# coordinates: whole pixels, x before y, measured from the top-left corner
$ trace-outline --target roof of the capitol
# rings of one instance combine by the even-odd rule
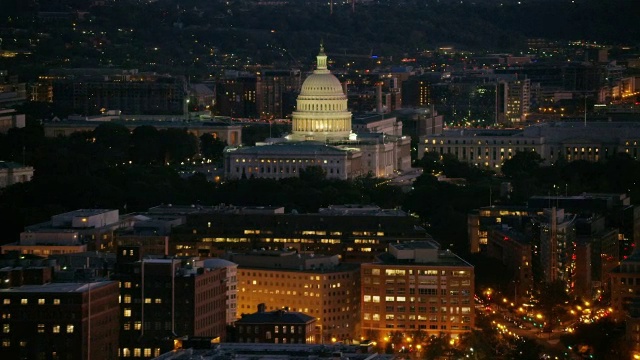
[[[306,141],[307,142],[290,142],[278,143],[269,145],[240,148],[235,151],[235,153],[241,153],[251,154],[255,153],[264,154],[339,154],[344,154],[346,150],[342,150],[333,146],[327,145],[323,143]]]
[[[341,83],[326,67],[326,55],[324,52],[324,48],[321,44],[320,52],[318,56],[318,62],[317,69],[305,79],[302,86],[300,96],[315,96],[338,95],[344,95]]]

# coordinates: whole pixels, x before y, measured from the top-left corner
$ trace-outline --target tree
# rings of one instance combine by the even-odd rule
[[[131,138],[131,160],[137,164],[160,164],[163,162],[162,151],[162,145],[159,131],[155,127],[149,126],[141,126],[134,129]]]
[[[225,142],[217,138],[215,138],[210,134],[203,134],[200,138],[200,145],[201,153],[204,158],[210,159],[214,161],[218,161],[222,160],[223,155],[223,151],[226,146]]]
[[[531,151],[519,151],[510,159],[504,161],[502,168],[502,174],[511,179],[516,179],[524,177],[529,177],[536,173],[543,161],[541,157],[537,152]]]

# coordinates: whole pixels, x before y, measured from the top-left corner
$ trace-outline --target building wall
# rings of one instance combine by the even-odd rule
[[[333,337],[339,341],[359,339],[359,316],[360,312],[359,293],[360,288],[359,277],[359,269],[338,272],[300,271],[253,268],[246,268],[241,267],[238,271],[238,313],[252,313],[258,310],[258,305],[262,303],[268,304],[270,310],[275,310],[286,306],[292,311],[302,312],[318,319],[319,333],[323,335],[316,342],[322,342],[329,343]]]
[[[41,290],[34,291],[34,287],[30,285],[29,290],[21,291],[27,287],[0,290],[0,298],[2,298],[2,329],[0,349],[3,358],[10,359],[26,358],[31,359],[43,358],[86,359],[91,353],[91,359],[104,360],[114,359],[117,353],[118,323],[117,282],[106,282],[104,283],[74,284],[62,284],[64,288],[73,286],[74,290],[55,290],[60,284],[50,284],[41,286]]]
[[[146,259],[139,262],[140,254],[135,247],[118,249],[118,270],[115,276],[120,284],[120,320],[122,328],[120,333],[119,352],[121,358],[131,357],[152,358],[157,353],[162,353],[173,349],[173,338],[187,336],[206,337],[223,341],[226,334],[225,269],[207,269],[194,267],[193,259],[184,263],[177,259]]]
[[[470,332],[474,327],[474,272],[471,266],[458,266],[418,264],[404,265],[369,263],[361,265],[362,281],[362,337],[383,343],[393,337],[393,333],[398,332],[409,334],[419,331],[428,334],[426,336],[448,334],[455,338],[463,333]]]

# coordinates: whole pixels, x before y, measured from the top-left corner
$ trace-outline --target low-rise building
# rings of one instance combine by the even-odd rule
[[[294,344],[311,344],[315,343],[316,337],[316,318],[300,312],[292,312],[285,308],[267,312],[265,304],[259,304],[257,312],[250,314],[242,314],[242,317],[235,322],[237,333],[237,342],[255,343]]]
[[[113,248],[113,232],[123,225],[118,210],[102,209],[80,209],[69,212],[52,216],[50,221],[33,225],[27,226],[21,234],[18,242],[10,243],[0,247],[2,253],[15,252],[43,256],[88,251],[106,251]]]
[[[33,178],[34,168],[30,166],[26,166],[18,163],[12,162],[0,161],[0,189],[14,184],[28,182]]]

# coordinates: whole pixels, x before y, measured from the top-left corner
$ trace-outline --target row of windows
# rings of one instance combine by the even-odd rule
[[[384,274],[387,276],[400,276],[409,275],[438,276],[436,275],[445,276],[450,275],[456,277],[470,277],[470,272],[466,270],[451,270],[453,271],[430,269],[419,269],[389,268],[384,269]],[[380,275],[382,270],[383,269],[377,268],[368,268],[364,269],[364,275]]]
[[[435,315],[414,315],[392,314],[384,314],[384,320],[407,321],[421,321],[438,322],[465,323],[471,323],[471,316],[451,316],[445,315],[441,316]],[[382,318],[380,314],[376,313],[363,313],[363,320],[368,321],[381,321]]]
[[[476,140],[468,140],[464,139],[462,140],[453,140],[455,144],[462,144],[471,144],[469,145],[476,144],[480,145],[484,142],[480,140],[474,141]],[[505,140],[492,140],[485,139],[484,144],[489,144],[491,143],[495,145],[500,144],[505,145]],[[432,145],[433,144],[445,144],[444,140],[439,140],[434,139],[430,140],[425,138],[425,144],[429,144],[430,141]],[[529,142],[533,145],[537,142],[534,140],[523,140],[523,145],[528,145]],[[511,146],[514,142],[512,140],[507,140],[506,144]],[[452,144],[452,140],[446,140],[446,144]],[[518,145],[520,144],[520,140],[516,140],[514,144]]]
[[[152,348],[132,348],[134,349],[126,348],[118,348],[118,356],[125,357],[149,357],[153,356],[156,357],[160,356],[160,348],[150,349]],[[151,354],[153,349],[153,355]]]
[[[44,305],[48,304],[59,305],[61,304],[61,300],[58,298],[50,299],[40,298],[38,299],[37,300],[37,304],[40,305]],[[23,298],[19,301],[21,305],[28,305],[29,303],[29,299],[27,298]],[[10,298],[6,298],[4,299],[3,300],[3,305],[9,305],[11,304],[11,300]]]
[[[292,334],[296,334],[296,326],[292,325],[288,326],[289,325],[274,325],[272,329],[276,334],[280,333],[280,330],[283,334],[287,334],[287,330]],[[244,326],[240,325],[238,328],[238,332],[241,334],[245,331],[250,334],[253,328],[254,333],[259,334],[260,326],[249,326],[251,325]],[[297,326],[297,333],[302,333],[302,326]]]
[[[327,164],[340,164],[340,160],[335,160],[307,159],[301,160],[303,159],[273,159],[275,160],[267,159],[260,159],[258,162],[258,159],[254,159],[250,158],[247,159],[243,158],[241,159],[236,157],[235,161],[236,163],[240,162],[244,163],[246,162],[250,163],[254,162],[267,163],[290,163],[288,162],[295,163],[307,163],[312,162],[310,163]]]
[[[56,324],[51,326],[51,333],[57,334],[66,331],[66,333],[73,333],[74,331],[74,325],[69,324],[65,326]],[[3,325],[2,323],[2,333],[8,334],[11,333],[11,325],[9,324],[4,323]],[[45,333],[46,329],[46,328],[45,324],[40,323],[42,324],[37,324],[37,332],[40,333]]]

